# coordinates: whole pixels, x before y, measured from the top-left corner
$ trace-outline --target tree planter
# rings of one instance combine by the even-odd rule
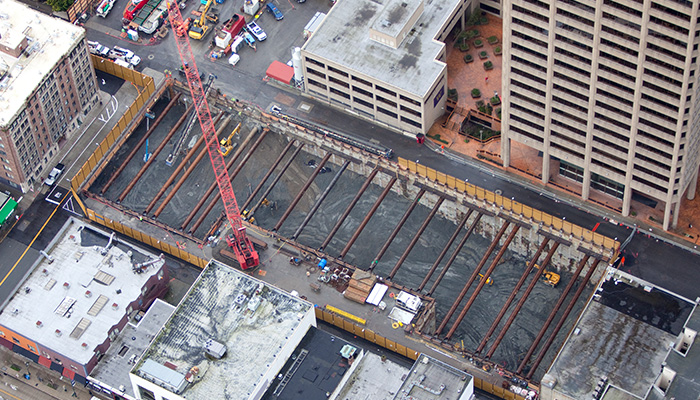
[[[497,37],[495,36],[491,36],[487,38],[488,43],[492,45],[494,45],[498,43],[499,41]]]
[[[470,47],[467,43],[464,43],[459,46],[460,51],[463,52],[469,51]]]
[[[500,105],[501,103],[501,101],[499,97],[498,96],[494,96],[490,99],[490,103],[493,105]]]
[[[501,46],[496,46],[494,49],[494,54],[497,55],[497,56],[502,54],[502,50]]]
[[[466,64],[473,62],[473,56],[469,54],[466,54],[463,58],[465,63],[468,63]]]
[[[482,40],[481,39],[477,39],[474,41],[474,45],[476,48],[480,48],[484,46],[484,44]]]
[[[483,60],[484,59],[488,58],[488,55],[486,51],[480,51],[478,55],[479,55],[479,58]]]
[[[485,61],[483,65],[485,70],[492,70],[493,68],[493,63],[490,61]]]
[[[472,88],[471,94],[472,98],[477,98],[481,97],[481,94],[479,89],[475,88],[473,90]]]

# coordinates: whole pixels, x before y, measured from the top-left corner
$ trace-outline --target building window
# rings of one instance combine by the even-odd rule
[[[143,386],[138,385],[139,393],[139,397],[143,400],[155,400],[155,396],[153,392],[149,390],[142,387]]]
[[[349,74],[337,68],[335,68],[329,65],[328,67],[327,65],[328,70],[343,76],[348,77],[349,75]]]
[[[386,115],[390,116],[395,119],[399,118],[397,117],[399,116],[395,113],[378,106],[376,110]]]
[[[344,92],[337,89],[331,87],[330,90],[330,92],[345,98],[348,99],[350,99],[350,95]]]
[[[350,86],[348,83],[336,78],[330,76],[328,77],[329,81],[344,87],[347,88],[351,87]]]
[[[19,344],[20,344],[19,338],[18,340],[16,337],[13,337],[12,339],[14,343]]]
[[[357,103],[366,107],[370,109],[373,109],[374,107],[372,104],[359,98],[356,97],[355,96],[353,100]]]
[[[309,84],[320,88],[324,90],[327,90],[327,86],[315,80],[308,78],[308,80]]]
[[[397,103],[393,101],[389,100],[378,95],[376,97],[377,100],[382,102],[395,108],[397,107]]]
[[[418,117],[420,118],[422,117],[421,113],[410,108],[402,105],[400,107],[401,110]]]
[[[381,86],[377,85],[376,84],[376,89],[392,96],[395,97],[397,96],[397,93],[390,90]]]
[[[316,65],[320,67],[325,68],[325,64],[322,63],[316,60],[312,59],[308,57],[305,58],[306,62]]]
[[[421,103],[420,102],[402,95],[399,95],[400,99],[416,106],[421,107]]]
[[[422,129],[422,124],[418,122],[412,120],[408,118],[402,116],[401,119],[401,121],[418,128],[421,129]]]

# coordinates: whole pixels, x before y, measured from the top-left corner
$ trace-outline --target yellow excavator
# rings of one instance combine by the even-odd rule
[[[229,155],[232,150],[233,150],[234,146],[231,141],[235,135],[239,132],[241,127],[241,123],[238,124],[228,137],[220,141],[220,147],[219,152],[225,157]]]
[[[207,24],[208,19],[207,17],[207,13],[210,7],[214,0],[208,0],[201,12],[200,18],[193,22],[188,33],[190,38],[197,40],[201,40],[207,33],[210,28]]]
[[[541,279],[545,282],[544,283],[552,287],[556,287],[558,284],[560,280],[560,275],[556,273],[546,270],[542,273]],[[535,264],[535,268],[539,269],[541,267],[537,264]],[[526,261],[525,265],[529,264]]]

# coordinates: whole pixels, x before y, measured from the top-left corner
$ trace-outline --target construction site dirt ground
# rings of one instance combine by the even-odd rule
[[[508,250],[492,275],[493,284],[485,286],[451,340],[470,351],[476,348],[523,272],[529,258]],[[491,359],[513,371],[529,347],[571,277],[568,272],[561,272],[562,280],[556,289],[539,282]],[[412,200],[391,192],[343,260],[366,270]],[[397,283],[416,289],[456,228],[456,224],[437,213],[394,278]],[[343,173],[342,177],[297,239],[299,243],[315,248],[323,241],[352,197],[357,193],[365,178],[348,170]],[[255,213],[256,223],[267,230],[272,229],[314,169],[308,162],[318,158],[302,151],[267,197],[270,203]],[[437,321],[438,325],[492,241],[475,233],[469,239],[433,296],[437,299]],[[275,132],[269,132],[236,177],[233,186],[239,205],[243,203],[258,184],[290,139]],[[156,220],[177,229],[213,182],[213,171],[208,157],[204,157],[182,187]],[[181,154],[173,166],[167,166],[165,161],[180,133],[176,133],[163,151],[122,202],[122,206],[141,214],[174,170],[185,157]],[[431,209],[419,204],[373,272],[386,277]],[[337,256],[383,189],[374,184],[367,190],[325,250],[330,256]],[[318,197],[339,169],[339,165],[329,164],[331,171],[318,175],[279,231],[280,236],[291,237]],[[88,190],[97,195],[147,130],[144,120],[134,133],[118,151]],[[144,164],[145,145],[126,166],[103,196],[113,203],[133,179]],[[316,281],[316,275],[306,276],[305,269],[266,267],[264,263],[262,267],[286,289],[291,285],[304,286]],[[163,119],[149,138],[149,153],[158,146],[186,108],[178,103]],[[584,293],[539,369],[544,371],[560,346],[592,289],[591,285]],[[373,312],[371,307],[361,307],[357,312],[354,304],[334,294],[324,302],[346,308],[364,318]],[[202,239],[224,209],[220,201],[194,234]],[[243,122],[241,132],[232,140],[240,145],[259,123],[247,117]],[[323,298],[335,291],[328,286],[319,295],[310,293],[309,300],[324,305]],[[196,123],[183,148],[190,148],[202,131]],[[158,117],[168,103],[162,98],[152,110]],[[238,122],[236,114],[221,134],[226,137]],[[508,317],[509,312],[501,322],[487,349]],[[461,304],[465,304],[475,286],[475,282]],[[515,304],[524,291],[524,287],[515,299]],[[258,129],[254,141],[262,134]],[[544,372],[538,372],[535,377],[540,378]],[[531,273],[526,286],[535,274]],[[212,110],[215,117],[219,110]]]

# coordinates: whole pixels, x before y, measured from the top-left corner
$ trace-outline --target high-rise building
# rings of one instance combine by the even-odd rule
[[[503,4],[503,130],[502,153],[504,166],[510,165],[511,140],[542,152],[542,180],[545,184],[555,173],[582,183],[582,199],[589,199],[591,189],[622,199],[622,214],[628,216],[632,199],[647,199],[665,205],[664,230],[677,223],[681,199],[685,191],[692,200],[697,185],[700,137],[699,89],[697,56],[700,39],[698,1],[671,0],[506,0]]]
[[[21,3],[11,0],[3,3],[3,17],[0,21],[0,181],[25,191],[42,183],[42,177],[46,177],[54,157],[62,146],[69,143],[70,136],[80,124],[81,113],[86,112],[98,101],[96,79],[85,40],[85,29],[33,10]]]

